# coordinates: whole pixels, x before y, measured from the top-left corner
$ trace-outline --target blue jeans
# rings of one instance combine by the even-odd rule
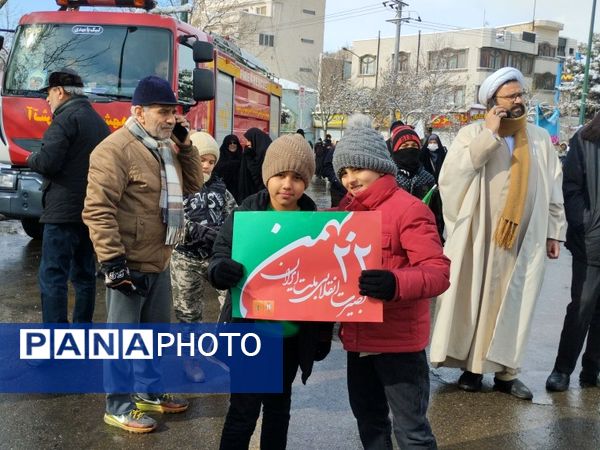
[[[130,271],[131,278],[138,289],[138,293],[128,296],[115,289],[106,288],[107,316],[107,323],[126,323],[130,324],[151,323],[169,323],[172,306],[172,294],[169,267],[165,271],[158,273],[144,273],[133,270]],[[152,360],[133,361],[129,360],[105,360],[104,365],[104,375],[110,386],[117,386],[121,381],[134,380],[134,386],[143,384],[144,388],[140,392],[158,393],[162,392],[160,380],[161,375],[159,362]],[[134,409],[135,405],[130,394],[119,391],[106,394],[106,412],[110,414],[124,414]]]
[[[44,227],[42,247],[42,254],[38,277],[41,295],[43,323],[68,323],[68,280],[72,282],[75,292],[75,306],[73,312],[73,323],[91,322],[94,313],[96,289],[95,267],[95,256],[88,229],[83,223],[62,223],[58,224],[46,223]]]
[[[410,353],[384,353],[360,357],[357,352],[348,352],[347,359],[348,389],[351,408],[357,421],[361,441],[365,449],[370,450],[392,449],[391,433],[392,427],[389,417],[390,408],[393,415],[393,429],[399,448],[404,450],[418,448],[437,449],[437,444],[426,415],[429,401],[430,386],[429,381],[429,371],[425,351]]]

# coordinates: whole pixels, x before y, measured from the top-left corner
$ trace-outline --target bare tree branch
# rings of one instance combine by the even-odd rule
[[[257,28],[255,23],[244,20],[244,13],[241,8],[245,2],[242,0],[195,0],[190,24],[207,32],[215,33],[227,38],[234,40],[237,45],[242,47],[254,41]]]

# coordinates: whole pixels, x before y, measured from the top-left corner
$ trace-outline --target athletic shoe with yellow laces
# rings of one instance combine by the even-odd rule
[[[134,394],[133,399],[138,409],[145,412],[176,413],[182,412],[188,409],[189,403],[188,401],[182,398],[176,397],[170,394],[155,395],[149,394]]]
[[[114,426],[133,433],[147,433],[152,431],[156,428],[157,424],[155,420],[138,409],[134,409],[126,413],[120,415],[105,413],[104,418],[104,422],[109,425]]]

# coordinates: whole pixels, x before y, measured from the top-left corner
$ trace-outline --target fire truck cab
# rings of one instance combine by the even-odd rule
[[[0,215],[20,220],[26,233],[35,238],[41,238],[42,227],[38,221],[43,208],[42,176],[27,168],[26,159],[30,153],[39,151],[43,135],[52,120],[52,114],[43,94],[39,92],[51,72],[65,68],[75,70],[83,79],[85,92],[94,107],[113,131],[121,127],[130,114],[131,98],[139,80],[149,75],[157,75],[170,81],[182,110],[194,130],[205,130],[220,140],[227,134],[236,133],[243,142],[242,132],[254,125],[275,136],[279,134],[279,122],[281,87],[267,77],[265,71],[252,64],[251,59],[229,52],[220,39],[221,45],[213,45],[216,38],[172,17],[144,12],[139,13],[120,10],[79,11],[82,6],[134,7],[148,10],[154,7],[154,0],[56,0],[59,11],[26,13],[20,20],[6,66],[0,97],[0,163],[11,166],[0,170]]]

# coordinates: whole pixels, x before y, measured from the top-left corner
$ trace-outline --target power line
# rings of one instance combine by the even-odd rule
[[[358,8],[350,9],[311,19],[303,19],[280,23],[274,26],[266,27],[259,31],[278,31],[305,27],[318,24],[343,20],[347,20],[353,18],[375,13],[381,11],[381,7],[379,3],[372,5],[368,5]]]

